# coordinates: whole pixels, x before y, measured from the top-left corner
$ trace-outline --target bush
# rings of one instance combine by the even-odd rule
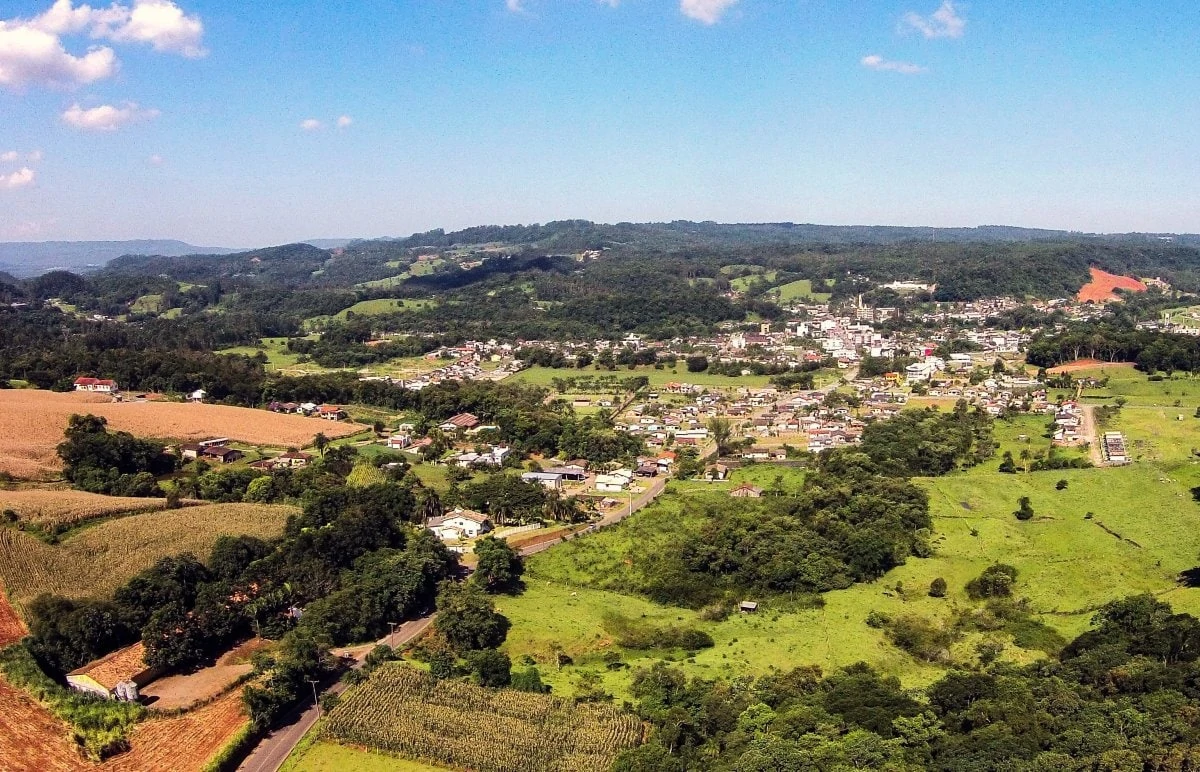
[[[928,593],[930,597],[939,598],[945,597],[947,593],[947,584],[945,578],[937,577],[931,583]]]
[[[1056,484],[1055,489],[1061,491],[1067,489],[1069,482],[1065,479],[1060,479]]]
[[[529,667],[528,669],[512,672],[510,683],[511,688],[520,691],[536,693],[549,693],[552,688],[541,680],[540,671],[535,667]]]
[[[1032,519],[1035,513],[1031,505],[1029,497],[1022,496],[1019,500],[1019,508],[1014,512],[1014,516],[1021,521],[1027,521]]]
[[[1009,565],[997,563],[985,569],[980,576],[970,581],[966,586],[966,590],[969,596],[974,599],[1011,597],[1018,573],[1016,569]]]

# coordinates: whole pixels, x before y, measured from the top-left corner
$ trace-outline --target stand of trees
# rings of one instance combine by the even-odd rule
[[[1188,769],[1200,761],[1200,692],[1199,688],[1200,621],[1187,614],[1174,614],[1168,605],[1146,594],[1108,604],[1095,617],[1092,629],[1076,638],[1057,656],[1025,667],[996,662],[983,671],[951,671],[927,690],[927,703],[913,698],[897,682],[860,663],[828,676],[808,666],[736,684],[687,677],[663,664],[638,672],[634,682],[638,713],[654,727],[648,743],[621,755],[614,768],[618,772],[688,772],[717,769],[745,772],[844,769],[935,770]]]

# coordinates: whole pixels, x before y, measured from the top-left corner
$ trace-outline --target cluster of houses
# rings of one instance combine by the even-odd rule
[[[226,438],[216,438],[180,446],[180,455],[185,461],[201,459],[207,461],[213,461],[224,464],[234,463],[246,457],[244,452],[228,446],[230,440]]]
[[[1054,408],[1052,441],[1057,445],[1072,445],[1077,444],[1082,440],[1083,408],[1075,401],[1066,401]]]
[[[100,393],[111,394],[120,391],[115,380],[90,377],[77,377],[74,382],[74,391]]]
[[[309,417],[316,417],[332,421],[340,421],[349,418],[348,414],[341,406],[318,404],[310,402],[301,403],[272,401],[268,404],[267,409],[272,412],[286,414],[294,414]]]

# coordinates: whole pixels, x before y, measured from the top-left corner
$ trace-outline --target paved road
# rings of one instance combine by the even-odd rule
[[[312,705],[302,711],[293,711],[292,722],[275,730],[265,737],[238,767],[239,772],[277,772],[294,748],[319,718],[319,707]],[[353,668],[361,667],[371,649],[378,644],[399,646],[421,635],[433,621],[435,614],[431,614],[406,622],[396,628],[394,635],[386,636],[373,644],[337,651],[354,657],[356,661]],[[326,688],[323,693],[340,694],[346,687],[339,680]]]
[[[267,735],[238,767],[238,772],[277,772],[295,747],[319,719],[319,708],[313,705],[302,711],[296,710],[289,717],[292,721]],[[437,614],[431,613],[423,617],[406,622],[396,628],[394,635],[385,636],[375,643],[350,648],[333,650],[336,654],[353,656],[355,660],[354,668],[361,667],[367,655],[375,645],[386,644],[394,647],[402,645],[422,635],[432,623]],[[655,478],[646,490],[634,498],[630,504],[610,514],[578,533],[586,533],[620,521],[654,501],[665,490],[666,478]],[[554,540],[519,550],[521,556],[529,556],[550,548],[561,542]],[[339,680],[326,688],[323,693],[340,694],[346,687]]]

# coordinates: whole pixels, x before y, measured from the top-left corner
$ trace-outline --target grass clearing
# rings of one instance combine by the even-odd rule
[[[800,300],[811,300],[815,302],[825,303],[833,296],[829,293],[813,292],[813,285],[811,280],[797,280],[771,289],[768,294],[776,295],[780,301],[785,303]]]
[[[759,376],[753,375],[732,377],[707,373],[689,373],[683,363],[679,362],[676,367],[659,369],[652,366],[639,366],[631,370],[624,367],[611,371],[590,367],[579,370],[563,368],[533,367],[521,371],[511,376],[506,380],[551,388],[554,379],[586,376],[611,375],[622,379],[637,376],[647,376],[650,388],[660,388],[668,383],[685,383],[711,388],[725,389],[748,388],[762,388],[770,384],[770,376]]]
[[[357,772],[445,772],[448,768],[400,758],[362,748],[350,747],[327,741],[319,741],[300,745],[282,767],[282,772],[343,772],[350,770]]]

